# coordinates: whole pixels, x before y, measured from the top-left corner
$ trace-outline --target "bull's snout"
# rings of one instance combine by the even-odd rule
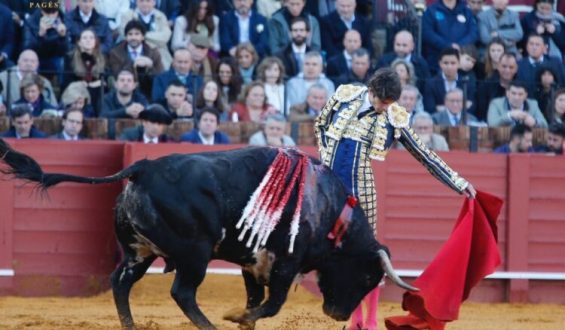
[[[330,306],[324,303],[323,308],[323,312],[327,315],[333,319],[337,321],[346,321],[350,318],[350,313],[345,313],[337,310],[336,306]]]

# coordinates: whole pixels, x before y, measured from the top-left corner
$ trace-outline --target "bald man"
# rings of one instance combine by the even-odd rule
[[[355,51],[361,48],[362,44],[361,34],[356,30],[351,29],[347,31],[344,36],[343,40],[343,44],[344,50],[332,57],[328,59],[327,67],[326,72],[327,76],[335,82],[337,77],[348,74],[351,70],[352,62],[352,56]]]
[[[21,98],[20,89],[20,81],[26,76],[33,73],[37,73],[39,65],[39,59],[35,51],[29,49],[23,51],[18,58],[17,65],[13,66],[7,70],[0,73],[0,82],[3,87],[2,92],[2,96],[5,102],[9,103],[13,103]],[[58,104],[53,88],[49,80],[41,76],[40,76],[43,83],[43,95],[46,101],[50,104]],[[8,84],[8,76],[10,81]]]
[[[415,41],[412,33],[406,30],[401,30],[395,36],[393,46],[393,52],[384,53],[377,63],[377,68],[388,67],[395,59],[403,59],[413,64],[417,78],[417,86],[422,92],[425,81],[431,77],[428,65],[424,58],[416,54],[415,50]]]

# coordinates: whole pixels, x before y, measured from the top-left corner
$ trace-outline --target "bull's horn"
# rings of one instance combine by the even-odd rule
[[[396,285],[409,291],[419,291],[419,289],[410,285],[402,280],[395,271],[390,260],[388,255],[385,250],[379,249],[377,252],[379,256],[381,261],[381,265],[384,271],[387,275]]]

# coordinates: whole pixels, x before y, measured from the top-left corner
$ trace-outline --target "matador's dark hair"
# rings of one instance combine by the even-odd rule
[[[374,96],[378,97],[381,101],[389,103],[393,102],[399,99],[402,90],[399,76],[393,69],[388,67],[386,68],[382,68],[376,71],[370,79],[368,83],[368,88],[370,89]]]

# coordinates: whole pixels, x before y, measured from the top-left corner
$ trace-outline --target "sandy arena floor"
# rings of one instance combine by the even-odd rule
[[[111,293],[107,292],[98,296],[87,298],[36,298],[0,297],[0,329],[119,329],[119,324]],[[463,307],[458,321],[449,325],[447,329],[469,329],[524,330],[537,329],[542,330],[565,329],[565,306],[550,305],[475,304],[466,302]],[[172,275],[148,275],[135,286],[132,295],[132,311],[140,329],[154,330],[175,329],[195,329],[169,296]],[[286,303],[279,314],[273,318],[261,320],[257,325],[257,330],[274,330],[303,329],[313,330],[342,329],[345,323],[335,322],[321,312],[321,300],[301,287],[292,290]],[[208,275],[198,294],[199,303],[204,312],[219,329],[238,329],[235,324],[222,320],[222,314],[235,307],[243,307],[245,299],[242,279],[237,276]],[[381,327],[383,317],[404,314],[398,303],[381,303],[380,311]]]

